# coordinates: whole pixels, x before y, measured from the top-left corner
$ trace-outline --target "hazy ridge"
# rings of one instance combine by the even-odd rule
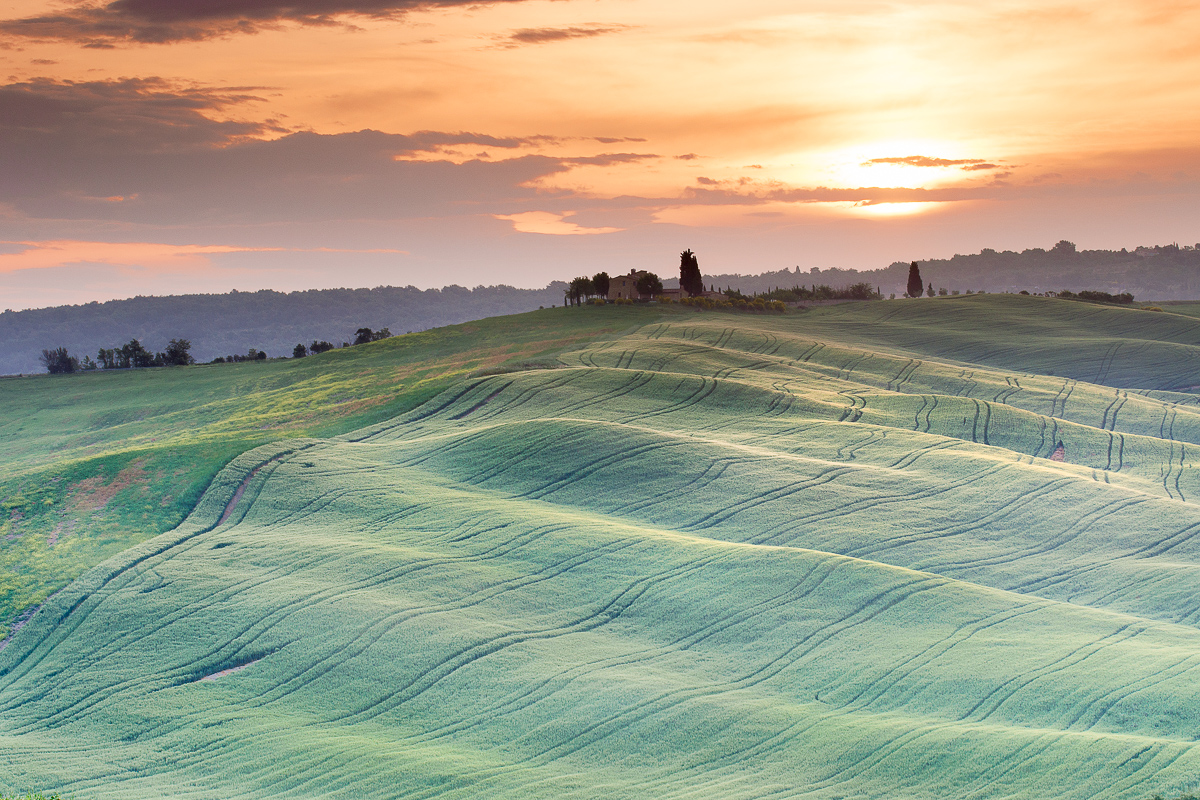
[[[543,289],[522,289],[502,285],[421,290],[411,286],[313,290],[286,293],[269,290],[215,294],[150,297],[1,313],[0,334],[8,345],[0,354],[0,375],[40,371],[37,357],[42,349],[64,346],[79,357],[137,338],[151,350],[162,350],[169,338],[189,338],[197,361],[246,352],[251,346],[273,357],[289,355],[296,344],[325,339],[336,344],[351,340],[357,327],[386,328],[397,334],[562,304],[564,282],[553,282]],[[978,254],[919,261],[925,281],[952,291],[1031,292],[1095,289],[1114,293],[1130,291],[1138,300],[1184,300],[1200,298],[1200,249],[1175,246],[1139,247],[1132,251],[1076,251],[1061,244],[1049,250],[1034,248],[1020,252],[985,250]],[[751,274],[723,273],[704,274],[705,284],[750,293],[822,283],[836,287],[864,281],[879,287],[884,295],[904,293],[909,261],[898,261],[883,269],[863,271],[835,268],[788,269]],[[672,266],[658,271],[668,288],[679,285]]]

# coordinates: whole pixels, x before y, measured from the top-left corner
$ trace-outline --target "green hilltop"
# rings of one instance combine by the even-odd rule
[[[847,304],[782,315],[621,306],[546,309],[285,362],[0,381],[7,419],[0,460],[10,514],[0,548],[10,620],[41,603],[0,652],[0,792],[56,791],[67,797],[627,797],[1143,798],[1192,790],[1200,780],[1200,540],[1200,475],[1200,319],[1036,297],[975,295]]]

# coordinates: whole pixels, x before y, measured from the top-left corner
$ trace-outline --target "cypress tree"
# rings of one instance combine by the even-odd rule
[[[911,262],[907,285],[907,295],[911,298],[920,297],[924,291],[924,285],[917,262]]]
[[[704,293],[703,281],[696,257],[690,249],[681,253],[680,272],[680,288],[687,292],[689,296],[698,296]]]

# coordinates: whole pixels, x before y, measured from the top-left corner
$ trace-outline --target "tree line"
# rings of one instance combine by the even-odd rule
[[[38,360],[42,347],[64,346],[81,360],[85,352],[96,358],[96,347],[138,339],[149,348],[160,350],[170,338],[185,337],[192,343],[191,353],[199,364],[234,352],[244,357],[249,344],[274,356],[290,355],[296,343],[324,339],[339,347],[362,324],[377,329],[388,326],[397,333],[425,330],[492,316],[526,312],[562,304],[562,281],[537,290],[498,286],[468,288],[453,286],[427,291],[412,287],[314,290],[286,293],[268,290],[205,295],[146,296],[106,302],[7,312],[0,305],[0,339],[6,346],[0,349],[0,375],[44,371]]]
[[[39,360],[49,373],[58,374],[97,370],[144,368],[187,365],[195,363],[190,353],[191,343],[186,339],[171,339],[163,352],[153,352],[146,349],[139,340],[134,339],[116,348],[99,348],[96,361],[85,355],[82,360],[71,355],[66,347],[42,350]]]
[[[808,286],[797,285],[790,289],[777,288],[761,293],[756,293],[751,297],[761,297],[767,300],[776,300],[786,302],[841,300],[875,300],[882,299],[882,295],[878,288],[866,282],[861,282],[838,288],[823,284],[812,284]],[[735,289],[726,289],[726,295],[733,299],[747,297]]]
[[[133,369],[191,365],[196,363],[190,353],[191,341],[179,338],[170,340],[164,351],[155,353],[147,350],[137,338],[115,348],[99,348],[96,360],[85,355],[82,360],[70,354],[66,347],[42,350],[39,361],[49,374],[62,374],[94,370]],[[385,327],[377,331],[362,326],[356,331],[352,342],[342,342],[343,348],[390,338],[393,334]],[[245,355],[237,354],[218,356],[207,363],[218,364],[265,360],[269,357],[265,351],[251,347]],[[315,355],[335,349],[335,345],[325,340],[314,340],[308,345],[300,343],[294,348],[292,358],[298,358]]]

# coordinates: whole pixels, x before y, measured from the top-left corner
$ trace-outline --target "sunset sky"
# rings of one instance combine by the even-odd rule
[[[579,0],[479,2],[394,0],[123,0],[88,2],[0,1],[0,307],[25,308],[149,294],[386,285],[509,284],[531,287],[580,274],[643,268],[673,276],[681,249],[692,248],[706,274],[833,266],[866,269],[958,253],[1051,246],[1065,237],[1084,249],[1200,242],[1200,2],[1029,1],[969,2]]]

